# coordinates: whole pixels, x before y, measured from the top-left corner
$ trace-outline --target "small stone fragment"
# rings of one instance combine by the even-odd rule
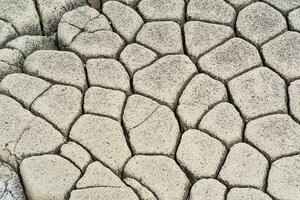
[[[194,184],[190,192],[190,195],[189,200],[224,200],[225,198],[227,189],[226,186],[219,182],[218,180],[214,179],[201,179]]]
[[[272,200],[272,198],[268,195],[262,191],[254,188],[233,188],[228,192],[227,196],[227,200],[263,200]]]
[[[228,3],[237,9],[240,10],[243,8],[256,1],[257,0],[227,0]]]
[[[4,49],[0,49],[0,61],[6,63],[10,65],[13,65],[18,67],[22,67],[24,60],[22,53],[19,50],[7,48],[2,48]]]
[[[297,9],[289,13],[288,18],[288,22],[292,30],[299,31],[300,33],[300,9]]]
[[[289,101],[290,110],[291,114],[295,117],[300,121],[300,81],[298,80],[291,83],[288,89]]]
[[[295,9],[295,8],[300,6],[300,1],[298,0],[283,0],[285,1],[279,0],[262,0],[274,6],[280,10],[281,12],[286,13],[287,13],[292,10]]]
[[[129,178],[125,178],[123,181],[136,192],[137,195],[139,196],[140,200],[158,200],[153,193],[146,188],[137,181],[135,179]]]
[[[0,81],[8,75],[11,74],[21,72],[22,70],[21,68],[11,65],[8,64],[4,62],[0,61]]]
[[[18,34],[17,33],[13,26],[8,22],[4,21],[0,19],[0,47],[4,46],[6,43],[7,42],[17,37]]]

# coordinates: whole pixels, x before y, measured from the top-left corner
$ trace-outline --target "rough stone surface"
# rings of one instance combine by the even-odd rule
[[[272,200],[272,198],[268,195],[260,190],[253,188],[233,188],[228,192],[227,196],[227,200],[242,200],[240,199],[247,200]]]
[[[293,30],[300,32],[300,9],[297,9],[289,13],[288,17],[288,21],[291,28]]]
[[[300,82],[299,80],[291,83],[288,89],[289,101],[289,106],[291,114],[299,121],[300,121]]]
[[[22,71],[21,68],[11,65],[8,64],[4,62],[0,61],[0,81],[6,76],[10,74],[17,73]]]
[[[195,183],[191,189],[189,200],[224,200],[225,198],[226,190],[227,190],[226,186],[219,182],[218,180],[214,179],[201,179]]]
[[[262,0],[274,6],[282,12],[285,13],[289,12],[291,10],[296,8],[300,6],[300,1],[298,0],[284,0],[286,1],[278,0]]]
[[[228,3],[237,9],[240,10],[243,8],[256,1],[257,0],[226,0]]]
[[[4,49],[0,49],[0,61],[6,63],[10,65],[13,65],[18,67],[22,67],[24,60],[22,53],[19,50],[7,48],[2,48]]]
[[[0,21],[0,47],[4,46],[6,43],[7,42],[15,38],[16,36],[17,38],[17,33],[13,26],[8,22],[1,20]]]
[[[158,200],[153,193],[146,188],[137,181],[135,179],[129,178],[125,178],[123,181],[136,192],[137,195],[139,196],[140,200]]]

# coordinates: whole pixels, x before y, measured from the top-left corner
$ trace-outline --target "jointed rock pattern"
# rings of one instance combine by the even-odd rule
[[[300,200],[300,0],[21,0],[0,0],[0,200],[226,200]]]

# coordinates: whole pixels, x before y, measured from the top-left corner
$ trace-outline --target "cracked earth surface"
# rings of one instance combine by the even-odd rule
[[[300,0],[108,0],[0,0],[0,200],[214,200],[300,200]]]

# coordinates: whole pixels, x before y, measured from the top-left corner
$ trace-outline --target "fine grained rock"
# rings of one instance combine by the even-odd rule
[[[285,114],[274,114],[276,115],[271,115],[260,118],[249,122],[246,127],[245,134],[245,139],[253,144],[262,151],[266,153],[270,158],[270,159],[274,160],[284,156],[287,156],[292,154],[299,153],[300,145],[300,125],[292,119],[289,115]]]
[[[295,8],[300,6],[300,1],[298,0],[284,0],[286,1],[278,0],[262,0],[274,6],[282,12],[284,13],[288,13],[289,11],[294,9]]]
[[[228,3],[237,9],[240,10],[250,4],[256,1],[257,0],[227,0]]]
[[[224,181],[231,186],[248,186],[254,187],[259,189],[263,189],[264,183],[267,175],[268,169],[268,162],[266,158],[258,151],[256,149],[245,143],[238,143],[231,147],[231,148],[221,169],[219,173],[218,178]]]
[[[147,188],[142,185],[137,181],[135,179],[129,178],[125,178],[123,181],[130,187],[131,187],[140,198],[140,200],[158,200],[152,192],[147,189]]]
[[[4,46],[6,43],[7,42],[17,37],[17,33],[13,26],[8,22],[4,21],[0,19],[0,47]]]
[[[126,165],[124,169],[124,177],[132,177],[140,182],[156,194],[157,198],[161,200],[183,200],[187,198],[188,193],[190,186],[191,186],[189,180],[173,159],[165,156],[153,156],[137,155],[130,159]]]
[[[73,126],[70,132],[70,138],[75,141],[87,148],[95,158],[102,162],[112,169],[115,173],[120,174],[124,166],[127,161],[131,156],[131,152],[127,144],[121,125],[116,121],[106,117],[94,116],[89,114],[85,114],[79,118]]]
[[[203,73],[202,73],[193,77],[191,81],[187,85],[179,99],[179,103],[176,111],[179,117],[180,122],[185,129],[194,128],[198,125],[199,121],[208,110],[213,106],[218,103],[222,101],[227,101],[227,94],[226,89],[222,82],[218,81]]]
[[[230,189],[230,190],[227,195],[227,200],[242,200],[240,199],[247,200],[272,200],[272,198],[268,195],[262,191],[254,188],[237,188],[239,187],[235,188]]]
[[[18,67],[22,67],[24,60],[22,53],[18,50],[16,49],[6,48],[2,48],[4,49],[0,49],[0,61],[3,62],[4,62],[10,65],[13,65]]]
[[[215,179],[209,178],[211,179],[201,179],[194,184],[191,189],[190,194],[189,200],[224,200],[225,198],[227,189],[225,185],[222,184],[222,183]]]
[[[55,155],[43,155],[41,156],[34,156],[23,160],[20,166],[20,171],[24,185],[26,189],[26,193],[30,200],[38,200],[45,199],[60,200],[65,199],[66,195],[72,188],[74,184],[80,176],[80,170],[67,160],[59,156]]]
[[[0,163],[0,194],[1,200],[26,200],[21,183],[18,175],[12,168],[12,167],[5,163],[1,162]]]
[[[197,180],[204,177],[215,177],[221,164],[224,159],[227,152],[226,148],[221,142],[205,133],[198,130],[191,129],[183,133],[176,155],[176,157],[180,165],[190,172],[194,179]]]
[[[0,61],[0,81],[6,76],[10,74],[21,72],[22,70],[21,68],[11,65],[8,64],[4,62]]]
[[[187,82],[193,75],[197,73],[196,67],[192,61],[185,55],[169,55],[161,58],[145,68],[136,72],[133,78],[133,86],[135,92],[149,96],[167,105],[173,109],[176,104],[177,99],[180,92]]]
[[[278,199],[287,200],[298,200],[300,197],[300,184],[299,186],[300,178],[300,156],[299,154],[294,156],[282,158],[272,163],[268,179],[268,186],[267,191],[273,196]]]
[[[291,114],[298,120],[300,121],[300,81],[298,80],[291,83],[288,89],[289,101],[289,105]]]
[[[289,13],[288,17],[288,21],[290,26],[292,30],[299,31],[300,31],[300,9],[297,9]]]
[[[284,80],[277,74],[271,70],[265,67],[259,67],[241,75],[229,81],[228,86],[234,102],[240,110],[245,119],[248,120],[264,115],[275,113],[287,113],[286,96],[286,86]]]
[[[28,74],[43,78],[59,83],[75,86],[83,90],[87,87],[86,77],[83,63],[79,57],[75,54],[71,52],[64,51],[48,50],[41,50],[34,53],[27,57],[24,63],[24,69]]]
[[[270,39],[271,39],[280,33],[287,29],[287,24],[285,19],[283,15],[278,11],[272,7],[267,4],[261,2],[257,2],[248,6],[239,12],[236,23],[237,31],[240,34],[245,38],[249,40],[253,43],[257,45],[261,45]]]

